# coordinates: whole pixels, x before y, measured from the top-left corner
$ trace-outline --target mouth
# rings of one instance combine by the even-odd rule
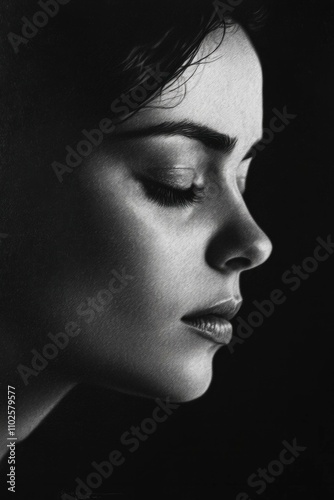
[[[242,300],[237,301],[234,299],[230,299],[205,310],[197,312],[193,314],[182,317],[181,321],[195,330],[197,334],[218,344],[225,345],[229,343],[232,338],[233,328],[230,321],[238,312],[242,304]]]

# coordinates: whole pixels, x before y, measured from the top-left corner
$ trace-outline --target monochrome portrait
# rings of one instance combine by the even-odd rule
[[[258,0],[4,0],[0,7],[1,33],[0,56],[0,189],[1,469],[3,498],[63,500],[94,499],[184,498],[293,500],[330,498],[334,490],[332,340],[331,291],[327,291],[334,250],[332,227],[331,160],[333,60],[333,2]]]

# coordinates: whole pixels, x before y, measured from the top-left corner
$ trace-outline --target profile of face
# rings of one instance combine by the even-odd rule
[[[262,136],[262,71],[256,52],[244,31],[240,27],[226,32],[223,42],[212,54],[219,33],[213,31],[203,42],[197,57],[208,56],[204,63],[191,65],[173,87],[164,90],[145,108],[117,127],[116,131],[87,157],[61,184],[54,177],[55,193],[50,188],[46,197],[39,179],[32,182],[36,195],[29,201],[34,217],[34,230],[43,234],[35,248],[25,249],[26,270],[20,276],[26,303],[17,304],[29,324],[39,324],[35,334],[26,339],[27,357],[22,356],[22,362],[31,359],[30,348],[39,349],[49,341],[48,333],[58,334],[70,320],[78,324],[77,333],[49,366],[71,382],[86,382],[150,397],[168,397],[176,401],[189,401],[202,395],[211,384],[213,355],[230,339],[231,332],[225,320],[212,319],[213,324],[196,324],[186,318],[201,317],[210,312],[225,315],[236,311],[241,300],[239,285],[240,274],[262,264],[270,255],[271,243],[250,215],[242,197],[251,158],[249,151]]]

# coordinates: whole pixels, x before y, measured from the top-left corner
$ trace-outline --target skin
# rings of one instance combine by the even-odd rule
[[[48,341],[47,332],[61,332],[69,321],[77,321],[81,331],[38,376],[31,376],[26,388],[19,379],[20,392],[19,403],[25,412],[18,431],[20,437],[25,437],[38,422],[33,417],[37,413],[43,416],[77,383],[87,382],[149,397],[168,397],[175,401],[189,401],[202,395],[209,387],[212,376],[212,360],[220,346],[198,335],[180,320],[183,316],[233,298],[240,300],[239,279],[241,273],[262,264],[271,253],[271,243],[250,215],[242,196],[250,160],[242,160],[252,146],[262,136],[262,74],[258,57],[243,30],[239,29],[226,34],[223,44],[209,58],[210,63],[188,69],[172,91],[164,92],[152,104],[119,127],[119,131],[135,130],[168,120],[190,120],[237,138],[236,147],[228,154],[211,150],[196,140],[178,136],[159,136],[117,141],[105,141],[60,185],[50,171],[35,169],[22,173],[16,180],[29,188],[29,193],[15,212],[22,242],[16,252],[15,270],[6,290],[8,307],[2,317],[6,328],[5,345],[11,348],[11,361],[4,355],[4,372],[14,375],[19,362],[30,366],[31,349],[41,350]],[[212,193],[189,207],[164,207],[147,197],[138,175],[163,176],[184,189],[194,181],[213,189]],[[115,269],[119,272],[124,268],[129,277],[108,305],[95,314],[91,323],[87,322],[88,299],[96,298],[100,290],[107,288]],[[216,34],[210,34],[203,44],[198,57],[210,53],[215,46]],[[41,135],[51,148],[51,134],[46,123]],[[187,80],[185,97],[180,100],[180,86]],[[53,126],[62,129],[55,109]],[[53,134],[54,147],[64,143]]]

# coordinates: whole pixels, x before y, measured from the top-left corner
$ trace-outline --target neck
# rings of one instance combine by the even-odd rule
[[[6,335],[2,337],[0,372],[0,459],[4,457],[8,450],[7,444],[11,442],[10,438],[17,443],[29,436],[44,419],[76,384],[64,378],[49,365],[35,376],[30,376],[28,379],[21,376],[18,371],[18,366],[20,365],[22,357],[22,349],[19,349],[17,345],[13,345],[15,336],[10,337]],[[13,422],[15,417],[14,427],[9,430],[15,434],[9,434],[8,423],[9,413]]]

